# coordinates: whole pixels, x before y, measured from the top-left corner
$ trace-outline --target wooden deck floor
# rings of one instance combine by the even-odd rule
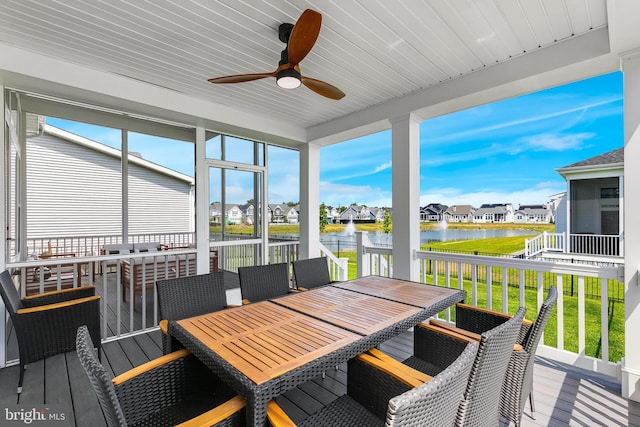
[[[527,405],[522,426],[596,426],[640,426],[640,405],[620,398],[620,384],[610,378],[593,374],[546,359],[538,358],[536,362],[534,385],[536,400],[536,420],[532,419]],[[61,410],[69,421],[68,426],[95,427],[106,425],[99,406],[88,380],[74,352],[56,356],[30,365],[26,372],[23,392],[18,400],[16,389],[19,368],[15,366],[0,370],[0,408],[21,408],[28,409],[34,405],[45,404],[54,410]],[[317,410],[345,392],[346,388],[346,375],[345,366],[327,372],[326,378],[317,378],[281,396],[278,401],[296,421]],[[159,331],[155,331],[105,344],[103,348],[103,363],[109,371],[116,375],[161,355]],[[384,344],[382,350],[399,359],[408,356],[412,346],[412,334],[406,333]],[[0,413],[0,426],[3,419],[4,414]]]

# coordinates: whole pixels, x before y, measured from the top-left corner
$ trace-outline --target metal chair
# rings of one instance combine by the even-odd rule
[[[533,395],[533,373],[535,354],[544,329],[557,300],[557,291],[555,287],[551,287],[545,300],[541,306],[535,322],[523,321],[517,340],[511,355],[502,389],[502,396],[500,406],[501,415],[510,421],[514,422],[516,426],[520,425],[527,396],[530,402],[532,417],[535,417],[535,409]],[[479,308],[462,304],[456,304],[456,326],[453,327],[438,321],[430,321],[430,324],[448,329],[457,333],[473,337],[473,334],[479,334],[500,324],[511,318],[508,314]]]
[[[433,378],[416,378],[407,367],[394,360],[382,360],[368,354],[362,354],[348,362],[347,379],[347,393],[302,421],[297,425],[304,426],[404,426],[410,427],[427,426],[448,426],[453,425],[476,355],[478,347],[477,343],[471,341],[465,349],[452,363]],[[268,405],[268,419],[274,427],[295,425],[291,418],[272,400]]]
[[[20,364],[20,370],[17,393],[21,394],[24,377],[25,366],[33,362],[47,358],[54,355],[71,351],[75,349],[75,332],[79,326],[86,325],[91,330],[95,346],[100,352],[100,296],[95,296],[95,287],[91,286],[61,290],[26,297],[21,299],[9,272],[5,270],[0,275],[0,292],[15,329],[19,352]]]
[[[171,426],[188,421],[198,425],[232,426],[243,425],[245,418],[244,411],[245,401],[229,388],[214,374],[185,349],[158,358],[113,378],[97,360],[92,341],[87,328],[83,326],[77,330],[77,353],[81,363],[96,393],[108,426],[112,427],[129,426]]]
[[[501,393],[497,392],[502,388],[510,358],[524,317],[525,310],[522,306],[514,316],[497,326],[481,334],[479,338],[479,345],[477,354],[456,420],[455,426],[499,426]],[[463,351],[467,342],[475,340],[426,324],[421,324],[414,328],[414,355],[402,363],[429,375],[435,375],[451,363]]]
[[[219,271],[211,273],[156,281],[156,286],[158,298],[158,306],[162,336],[163,353],[167,354],[183,347],[177,340],[168,335],[168,321],[179,320],[224,309],[227,305],[225,288],[224,275],[235,273]]]
[[[266,300],[287,294],[290,290],[290,282],[289,267],[287,263],[272,264],[256,266],[238,267],[238,272],[241,292],[244,304]]]
[[[297,289],[304,290],[326,285],[332,283],[330,276],[327,259],[325,257],[309,258],[292,262],[293,271],[296,287]]]

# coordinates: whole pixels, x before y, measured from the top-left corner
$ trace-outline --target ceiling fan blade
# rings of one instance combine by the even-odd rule
[[[306,9],[301,15],[290,34],[288,45],[288,59],[292,67],[301,62],[304,57],[308,54],[314,45],[318,37],[320,31],[322,19],[322,15],[314,10]]]
[[[319,80],[303,76],[301,79],[302,83],[308,88],[316,93],[331,99],[339,100],[345,96],[345,93],[336,87],[326,82]]]
[[[260,79],[270,77],[275,77],[275,71],[270,73],[245,74],[226,76],[208,79],[209,82],[214,83],[235,83],[246,82]]]

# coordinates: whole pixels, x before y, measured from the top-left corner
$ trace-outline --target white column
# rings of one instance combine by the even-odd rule
[[[195,190],[196,194],[195,201],[195,240],[197,251],[196,260],[197,270],[197,274],[205,274],[209,272],[209,221],[208,172],[206,162],[206,153],[205,128],[201,127],[196,127],[195,155]]]
[[[417,281],[419,277],[419,265],[415,259],[415,251],[419,250],[420,246],[419,218],[420,166],[420,135],[418,119],[412,115],[406,115],[392,120],[392,187],[393,253],[393,277],[397,278]]]
[[[319,189],[320,175],[320,147],[312,144],[307,144],[299,151],[300,161],[300,250],[299,255],[301,259],[316,257],[320,255],[319,242],[320,242],[319,221],[320,217],[319,213],[320,199]]]
[[[640,223],[634,214],[640,209],[640,186],[625,185],[624,203],[625,215],[624,220],[625,298],[625,354],[622,372],[622,396],[640,403],[640,341],[635,333],[640,326],[640,280],[639,275],[640,259]],[[637,166],[640,160],[640,52],[634,55],[622,58],[622,67],[624,74],[624,137],[625,141],[624,156],[624,181],[628,183],[640,182],[640,170]]]

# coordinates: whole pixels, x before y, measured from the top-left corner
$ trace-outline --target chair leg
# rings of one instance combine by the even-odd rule
[[[531,391],[529,397],[529,401],[531,409],[531,415],[532,419],[535,419],[535,408],[533,395],[533,391]]]
[[[20,369],[19,380],[17,388],[17,393],[18,395],[21,394],[22,390],[23,383],[24,377],[24,373],[26,368],[24,364],[21,363],[20,365]]]

